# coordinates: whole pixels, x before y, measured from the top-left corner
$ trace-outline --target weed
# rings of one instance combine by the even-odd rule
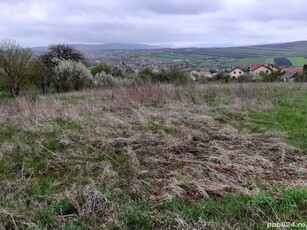
[[[144,214],[144,211],[138,206],[130,206],[126,212],[121,217],[122,220],[124,225],[124,229],[134,230],[135,229],[151,229],[152,227],[148,217],[147,218]]]
[[[46,208],[42,208],[35,210],[35,214],[34,216],[35,220],[37,223],[40,229],[53,228],[53,224],[55,223],[55,217],[53,215],[52,210],[48,207],[44,207]]]

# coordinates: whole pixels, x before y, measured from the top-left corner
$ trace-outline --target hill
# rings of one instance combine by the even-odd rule
[[[107,50],[140,50],[155,49],[159,49],[164,47],[162,46],[156,45],[152,45],[136,43],[108,43],[104,44],[71,44],[74,48],[83,52],[99,52]],[[39,52],[43,52],[47,50],[49,48],[46,46],[40,46],[31,48],[35,51]]]
[[[278,65],[280,58],[284,58],[288,65],[284,67],[301,67],[307,63],[307,41],[298,41],[294,42],[271,44],[236,47],[212,48],[197,48],[193,47],[185,48],[167,48],[160,46],[141,44],[107,43],[109,44],[72,44],[73,47],[82,52],[85,53],[90,62],[96,63],[101,62],[112,64],[117,64],[123,60],[128,63],[137,66],[139,62],[145,65],[159,64],[163,66],[166,64],[187,65],[187,63],[193,67],[211,67],[215,66],[220,67],[229,67],[239,65],[248,65],[254,63],[270,63]],[[46,46],[32,48],[34,52],[39,53],[43,52],[47,50]],[[121,51],[126,51],[129,50],[129,53]]]
[[[283,57],[289,64],[285,67],[301,67],[307,63],[307,41],[300,41],[296,42],[260,45],[236,47],[212,48],[195,48],[195,47],[175,49],[150,50],[147,54],[143,54],[138,57],[136,55],[133,57],[136,62],[138,61],[151,60],[148,62],[177,64],[186,66],[199,67],[228,67],[240,65],[244,65],[247,66],[254,63],[269,63],[278,65],[278,60]]]
[[[86,52],[105,50],[144,50],[149,49],[151,50],[156,49],[160,49],[171,50],[174,52],[184,52],[188,54],[210,54],[214,56],[220,56],[223,52],[225,57],[232,57],[234,52],[240,51],[241,56],[257,56],[265,54],[272,54],[272,51],[274,54],[295,53],[299,52],[302,53],[307,53],[307,41],[297,41],[295,42],[281,43],[260,45],[246,46],[237,47],[201,48],[192,47],[182,48],[170,48],[171,45],[166,46],[158,45],[152,45],[137,43],[117,43],[95,44],[70,44],[75,48],[81,51]],[[31,48],[35,51],[43,51],[47,50],[47,46],[40,46]]]
[[[307,55],[307,41],[299,41],[297,42],[283,43],[262,45],[248,46],[236,47],[214,48],[185,48],[174,50],[176,53],[190,55],[190,54],[197,55],[204,55],[217,57],[238,58],[258,57],[287,56]]]

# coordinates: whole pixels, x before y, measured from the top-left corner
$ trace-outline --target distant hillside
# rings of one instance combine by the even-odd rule
[[[162,46],[152,45],[142,44],[138,44],[112,43],[107,43],[109,44],[90,45],[81,44],[77,44],[73,45],[75,48],[81,51],[85,51],[89,52],[89,51],[108,50],[137,50],[156,49],[163,48]]]
[[[271,57],[275,57],[298,56],[307,56],[307,41],[297,41],[299,42],[294,42],[274,44],[260,45],[250,46],[236,47],[214,48],[183,48],[175,50],[175,53],[183,55],[204,55],[214,57],[237,58],[250,58]]]
[[[294,42],[280,43],[270,44],[260,45],[250,46],[250,48],[267,49],[283,49],[287,50],[292,49],[292,50],[294,49],[298,50],[299,49],[306,49],[307,47],[307,41],[296,41]]]
[[[83,52],[99,52],[107,50],[144,50],[157,49],[164,48],[163,46],[153,45],[133,43],[109,43],[105,44],[71,44],[74,48]],[[33,47],[32,49],[36,52],[42,52],[47,51],[48,47],[46,46],[41,46],[37,47]]]
[[[298,41],[296,42],[280,43],[274,44],[258,45],[237,47],[207,48],[181,48],[171,49],[174,53],[198,54],[210,56],[227,57],[233,57],[234,52],[240,57],[257,57],[265,55],[266,56],[275,56],[287,54],[287,55],[292,54],[303,53],[307,55],[307,41]],[[97,52],[107,50],[153,50],[155,49],[168,48],[163,46],[143,44],[133,43],[109,43],[105,44],[72,44],[73,47],[83,52]],[[33,47],[32,49],[39,52],[46,51],[48,47],[46,46],[40,46],[38,47]]]
[[[301,67],[305,64],[307,64],[307,41],[299,41],[294,42],[271,44],[235,47],[213,48],[197,48],[193,47],[185,48],[169,48],[158,46],[143,44],[127,44],[121,43],[95,44],[72,44],[73,47],[88,55],[86,56],[94,62],[110,62],[110,57],[103,59],[100,54],[107,52],[112,53],[112,65],[124,60],[134,65],[138,62],[146,63],[144,61],[145,59],[149,66],[153,63],[172,64],[179,64],[188,62],[194,66],[201,67],[211,67],[212,65],[226,67],[231,67],[239,65],[243,65],[247,66],[254,63],[270,63],[279,65],[277,60],[281,60],[282,57],[289,64],[285,67]],[[33,47],[34,52],[39,53],[46,51],[48,47]],[[129,50],[129,53],[123,52],[117,52],[123,50]]]
[[[162,56],[164,61],[177,59],[188,60],[200,67],[206,66],[207,67],[214,65],[226,67],[231,67],[239,65],[247,66],[254,63],[270,63],[278,65],[275,61],[281,58],[286,58],[289,62],[288,66],[301,67],[305,64],[307,64],[307,41],[299,41],[295,42],[272,44],[236,47],[212,48],[191,48],[169,49],[162,50],[158,54],[151,54],[149,58],[160,60]]]

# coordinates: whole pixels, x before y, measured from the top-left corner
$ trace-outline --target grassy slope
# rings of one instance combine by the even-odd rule
[[[59,95],[42,96],[35,101],[28,98],[0,101],[0,226],[7,229],[14,228],[85,229],[91,228],[155,229],[205,227],[211,229],[236,227],[240,229],[253,228],[265,228],[267,222],[293,221],[302,223],[307,217],[306,197],[307,191],[303,182],[306,177],[306,159],[304,155],[306,148],[303,139],[306,126],[306,85],[274,84],[212,85],[181,88],[169,86],[150,86],[119,88]],[[296,149],[283,143],[288,137],[289,143],[302,148]],[[281,131],[287,133],[286,137],[267,131]]]
[[[270,57],[264,58],[264,57],[262,58],[245,58],[237,59],[233,62],[226,63],[225,66],[235,66],[239,65],[248,66],[251,64],[258,63],[268,63],[275,64],[274,59],[274,57]],[[294,67],[303,67],[303,65],[307,63],[307,59],[303,57],[287,57],[289,61],[293,64]]]
[[[265,63],[275,64],[274,59],[274,57],[268,57],[270,58],[266,58]]]
[[[266,63],[267,58],[244,58],[242,59],[235,59],[235,61],[233,62],[231,62],[225,63],[224,67],[225,66],[249,66],[250,64],[261,63]]]
[[[175,49],[169,49],[161,50],[159,54],[151,54],[144,56],[134,57],[135,60],[148,59],[162,60],[165,61],[169,60],[180,59],[184,60],[189,59],[193,62],[197,62],[201,58],[205,58],[209,60],[214,60],[213,64],[220,64],[223,66],[230,66],[245,65],[247,66],[254,63],[270,63],[274,64],[273,57],[284,57],[288,58],[296,67],[302,67],[304,61],[306,62],[304,56],[307,56],[307,51],[306,47],[307,42],[293,42],[295,43],[276,44],[257,46],[238,47],[228,48],[197,48]],[[201,65],[208,65],[208,63],[204,61]],[[229,62],[230,59],[235,59],[235,62]]]
[[[279,131],[287,133],[289,143],[295,146],[302,148],[307,148],[307,99],[307,94],[296,100],[281,96],[277,100],[277,108],[267,110],[263,112],[253,112],[250,116],[255,126],[254,129],[271,130]]]
[[[303,67],[305,63],[306,65],[307,63],[307,59],[303,57],[288,57],[288,58],[293,65],[293,66],[298,67]]]

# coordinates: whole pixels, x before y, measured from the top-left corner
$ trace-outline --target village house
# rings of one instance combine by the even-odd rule
[[[295,78],[295,77],[297,74],[297,72],[286,72],[283,76],[284,83],[285,82],[294,82]]]
[[[230,71],[230,77],[233,78],[237,78],[246,74],[245,70],[241,67],[236,67]]]
[[[303,68],[296,68],[290,67],[292,68],[283,68],[283,71],[287,73],[288,72],[296,72],[298,74],[302,74],[303,72]]]
[[[295,81],[295,77],[299,74],[303,74],[303,68],[284,68],[283,70],[285,73],[282,77],[285,83],[286,82],[293,82]]]
[[[279,69],[281,68],[279,68],[273,64],[268,64],[268,67],[274,72],[281,70]]]
[[[250,74],[253,75],[268,74],[272,73],[273,71],[270,67],[263,64],[253,64],[255,65],[251,65],[250,68]]]

